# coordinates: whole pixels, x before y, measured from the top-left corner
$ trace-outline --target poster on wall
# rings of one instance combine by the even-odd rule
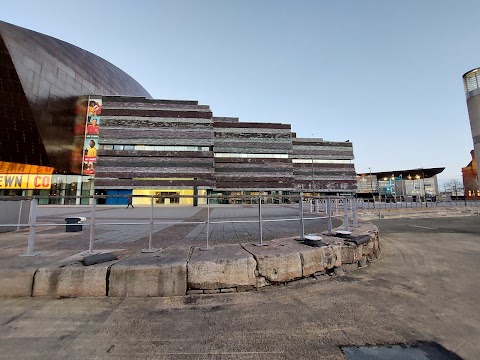
[[[98,116],[93,116],[91,117],[90,117],[87,123],[87,127],[86,132],[87,135],[99,135],[100,117]]]
[[[95,172],[95,168],[97,161],[97,151],[99,147],[99,140],[102,106],[102,101],[101,97],[89,97],[88,100],[86,110],[86,120],[84,132],[85,136],[84,138],[83,153],[82,174],[87,175],[94,176]]]

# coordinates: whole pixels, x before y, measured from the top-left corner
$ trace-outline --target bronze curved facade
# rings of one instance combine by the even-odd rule
[[[85,101],[88,94],[138,96],[151,98],[150,94],[135,80],[116,66],[97,56],[76,46],[43,34],[0,21],[0,120],[3,124],[0,139],[0,161],[49,166],[55,167],[57,171],[79,173],[78,161],[73,161],[76,152],[82,151],[75,143],[74,132],[78,104]]]

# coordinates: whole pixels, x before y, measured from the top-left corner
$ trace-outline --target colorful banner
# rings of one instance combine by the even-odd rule
[[[83,153],[82,174],[94,176],[95,172],[95,166],[97,162],[97,151],[99,147],[99,139],[102,105],[102,97],[89,97],[86,112],[87,121],[86,122],[84,132],[85,136],[84,140]]]
[[[34,174],[5,174],[0,176],[0,189],[50,189],[51,185],[52,175]]]

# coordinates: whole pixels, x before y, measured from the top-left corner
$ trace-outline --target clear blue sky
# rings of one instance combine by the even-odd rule
[[[88,2],[16,0],[2,2],[2,20],[62,39],[101,56],[133,76],[157,99],[191,99],[210,105],[216,116],[236,116],[242,121],[290,123],[298,137],[321,137],[327,140],[354,142],[356,172],[381,171],[426,167],[447,167],[440,179],[461,179],[461,167],[468,164],[473,147],[461,74],[480,65],[480,0],[355,0],[267,1],[241,0],[102,1]]]

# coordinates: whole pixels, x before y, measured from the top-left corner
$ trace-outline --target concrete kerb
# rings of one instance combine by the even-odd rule
[[[3,274],[0,279],[0,296],[101,297],[105,296],[118,297],[158,297],[242,291],[258,288],[272,284],[278,284],[327,273],[338,274],[365,266],[376,259],[380,254],[378,230],[374,225],[360,222],[358,227],[352,230],[352,236],[369,235],[369,241],[358,246],[339,237],[323,235],[323,241],[328,245],[320,247],[310,247],[298,242],[294,237],[267,241],[265,247],[257,247],[250,243],[240,244],[216,245],[213,251],[200,251],[198,247],[185,246],[165,248],[156,253],[145,254],[137,253],[132,254],[121,250],[116,251],[117,255],[121,253],[120,260],[87,266],[82,266],[80,262],[85,253],[73,254],[63,251],[47,259],[41,257],[29,258],[33,262],[26,266],[0,269]]]
[[[194,248],[188,264],[188,288],[192,290],[212,290],[231,289],[238,287],[243,288],[256,286],[256,279],[255,274],[256,266],[256,262],[253,256],[247,252],[238,244],[232,244],[228,245],[216,245],[214,249],[209,251],[201,251],[200,248]]]
[[[120,260],[109,261],[88,266],[83,266],[80,261],[89,254],[82,252],[38,268],[34,275],[33,284],[32,296],[47,296],[59,298],[66,297],[101,297],[107,295],[107,284],[108,280],[107,276],[111,266]],[[119,255],[125,250],[119,249],[114,250],[98,250],[96,253],[114,252]]]
[[[52,263],[73,255],[76,251],[66,250],[43,252],[42,256],[28,257],[20,257],[19,255],[23,254],[26,250],[14,249],[3,249],[0,258],[0,297],[28,297],[32,295],[35,275],[38,269]]]
[[[187,265],[191,251],[191,247],[166,248],[154,253],[141,253],[135,254],[113,265],[110,271],[108,296],[115,297],[160,297],[185,295],[187,291]]]

